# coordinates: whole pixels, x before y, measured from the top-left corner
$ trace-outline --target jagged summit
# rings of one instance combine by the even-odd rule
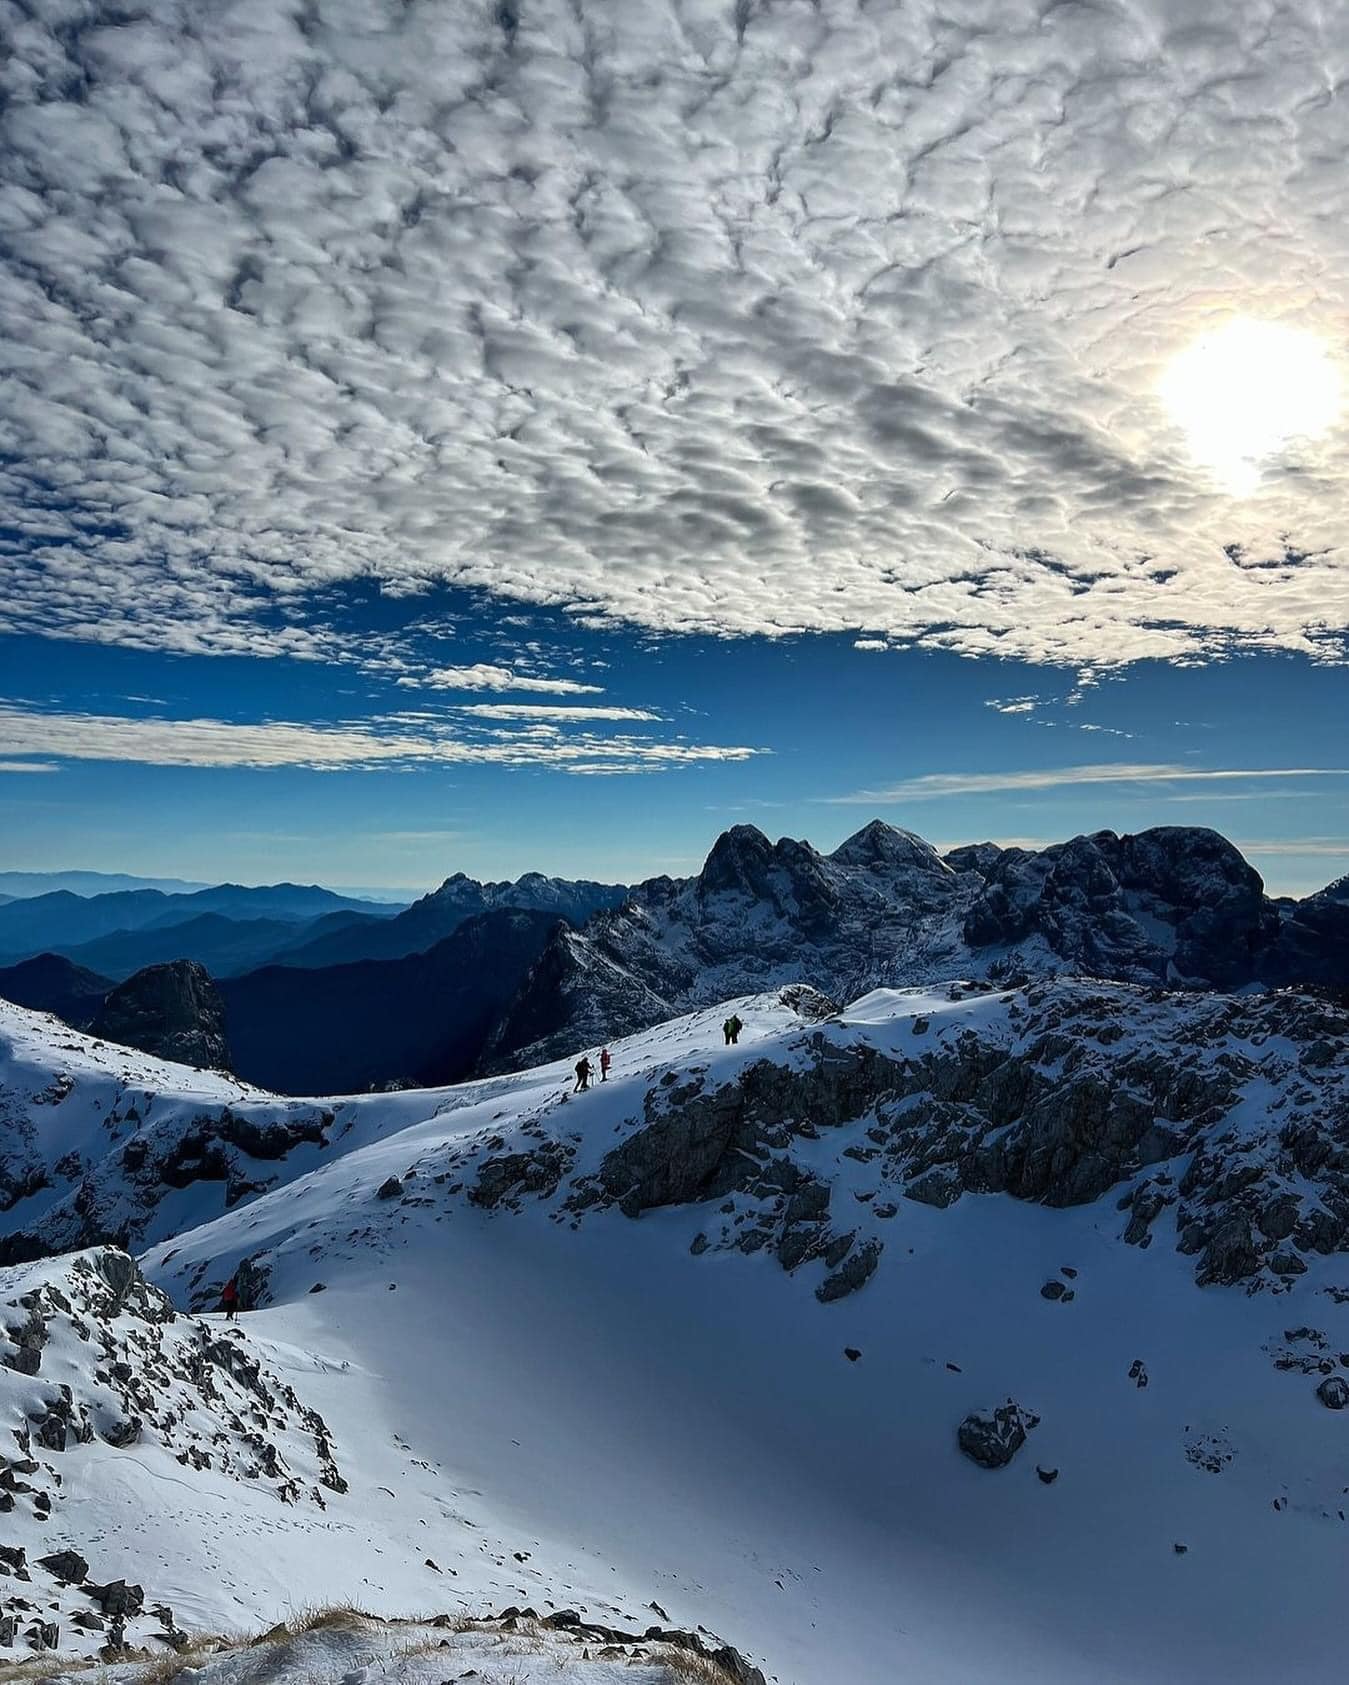
[[[829,859],[838,864],[864,868],[909,869],[938,875],[951,874],[953,870],[941,857],[933,846],[918,834],[875,818],[848,838],[831,853]]]
[[[985,843],[952,850],[944,857],[915,833],[873,819],[827,856],[796,838],[770,840],[756,825],[736,825],[718,837],[698,875],[688,879],[659,878],[637,886],[623,906],[600,912],[529,976],[492,1038],[484,1069],[561,1053],[571,1043],[629,1030],[717,998],[805,979],[843,999],[873,987],[911,984],[954,975],[1076,974],[1182,988],[1333,982],[1349,976],[1349,946],[1339,938],[1345,903],[1326,896],[1280,906],[1265,897],[1260,876],[1229,841],[1206,827],[1159,827],[1133,835],[1102,831],[1036,850]]]

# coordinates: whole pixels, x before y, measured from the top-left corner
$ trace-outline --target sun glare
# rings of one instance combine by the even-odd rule
[[[1186,434],[1193,457],[1232,495],[1247,496],[1258,487],[1262,466],[1295,439],[1311,439],[1323,434],[1335,422],[1341,407],[1341,377],[1326,344],[1312,333],[1272,322],[1237,317],[1193,342],[1172,361],[1159,386],[1160,395],[1173,419]]]

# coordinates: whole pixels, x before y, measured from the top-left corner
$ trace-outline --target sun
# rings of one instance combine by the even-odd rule
[[[1192,455],[1231,495],[1246,496],[1257,490],[1262,466],[1296,439],[1310,439],[1326,433],[1338,417],[1342,400],[1340,371],[1325,342],[1310,332],[1275,322],[1237,317],[1194,341],[1171,362],[1159,385],[1159,395],[1176,424],[1186,433]]]

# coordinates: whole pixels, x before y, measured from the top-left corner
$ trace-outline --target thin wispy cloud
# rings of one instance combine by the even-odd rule
[[[1108,763],[1045,769],[975,773],[925,774],[882,787],[822,799],[833,804],[870,805],[996,793],[1038,791],[1072,786],[1125,784],[1148,785],[1182,783],[1202,784],[1227,781],[1349,777],[1349,768],[1249,768],[1203,769],[1165,763]]]
[[[602,694],[603,687],[570,679],[523,674],[512,668],[486,663],[433,669],[421,676],[402,676],[395,682],[402,687],[472,692],[525,693],[541,693],[561,695]]]
[[[0,774],[44,774],[57,772],[59,769],[56,763],[31,761],[0,760]]]
[[[465,705],[458,710],[459,714],[471,717],[504,721],[536,721],[569,723],[624,722],[654,722],[662,717],[650,710],[620,706],[601,706],[497,703]]]
[[[697,763],[746,760],[759,751],[749,747],[662,741],[623,733],[607,736],[591,731],[529,730],[470,737],[454,722],[433,716],[399,715],[357,723],[306,724],[274,721],[243,723],[212,719],[133,718],[79,713],[52,713],[0,705],[0,754],[43,754],[68,760],[121,762],[170,767],[236,767],[358,771],[397,766],[485,764],[512,767],[542,767],[578,773],[664,770]]]
[[[1268,856],[1349,858],[1349,837],[1303,837],[1297,838],[1262,840],[1235,839],[1235,844],[1243,853]]]
[[[570,613],[582,624],[715,633],[858,632],[862,649],[913,645],[1072,664],[1202,660],[1238,647],[1344,657],[1346,428],[1291,446],[1255,497],[1236,502],[1193,462],[1155,394],[1167,362],[1227,309],[1340,336],[1335,290],[1349,203],[1342,100],[1349,14],[1308,0],[1195,5],[729,5],[630,0],[582,20],[571,0],[503,6],[364,0],[358,26],[320,7],[139,4],[96,28],[99,8],[30,0],[13,17],[0,58],[0,629],[155,649],[348,661],[414,679],[404,656],[321,624],[315,604],[341,582],[371,581],[396,600],[448,583]]]

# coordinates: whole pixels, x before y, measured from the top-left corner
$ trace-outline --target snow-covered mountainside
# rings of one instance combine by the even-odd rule
[[[55,1383],[22,1414],[92,1422],[93,1437],[34,1458],[64,1477],[47,1516],[25,1519],[27,1561],[73,1548],[96,1579],[137,1583],[186,1630],[264,1625],[302,1604],[347,1599],[382,1614],[563,1609],[636,1636],[646,1621],[725,1634],[780,1683],[1266,1681],[1339,1666],[1349,1355],[1349,1017],[1304,995],[1180,993],[1092,981],[1042,980],[1010,989],[966,984],[873,993],[841,1013],[808,989],[739,999],[615,1042],[612,1080],[573,1095],[569,1061],[450,1089],[294,1103],[89,1043],[35,1014],[3,1013],[5,1105],[92,1156],[109,1109],[119,1118],[99,1173],[152,1242],[140,1266],[184,1314],[145,1339],[135,1315],[76,1305],[70,1259],[14,1267],[0,1281],[2,1320],[19,1329],[35,1282],[68,1298],[88,1341],[44,1298],[51,1368],[8,1384]],[[207,1450],[231,1427],[188,1410],[192,1352],[209,1340],[236,1340],[287,1410],[265,1408],[269,1440],[297,1483],[175,1463],[186,1421]],[[276,1185],[236,1196],[179,1148],[190,1119],[229,1113],[243,1133],[295,1130],[287,1151],[248,1162]],[[95,1373],[119,1361],[165,1367],[163,1422],[123,1445],[102,1431],[134,1410]],[[58,1187],[19,1199],[3,1223],[37,1241],[77,1217],[80,1201]],[[128,1177],[120,1149],[140,1133],[177,1168],[158,1201]],[[226,1329],[212,1312],[222,1281],[243,1264],[253,1310]],[[322,1485],[316,1431],[312,1411],[347,1494]],[[66,1616],[78,1598],[35,1580]],[[734,1013],[745,1025],[734,1047],[720,1027]]]
[[[337,1577],[375,1603],[370,1572],[381,1567],[403,1595],[433,1607],[460,1571],[415,1554],[429,1543],[407,1526],[386,1527],[395,1510],[358,1438],[350,1440],[354,1483],[341,1471],[326,1420],[297,1393],[309,1379],[293,1353],[281,1359],[296,1383],[280,1378],[271,1355],[240,1325],[180,1315],[124,1252],[106,1248],[0,1272],[0,1470],[0,1650],[96,1654],[112,1661],[192,1649],[204,1630],[225,1631],[281,1595],[292,1612]],[[495,1621],[446,1614],[410,1630],[381,1633],[373,1621],[323,1618],[314,1631],[275,1632],[264,1663],[284,1671],[364,1649],[394,1677],[420,1679],[420,1669],[398,1672],[399,1655],[432,1655],[440,1665],[484,1664],[472,1677],[509,1685],[527,1657],[531,1679],[587,1677],[573,1670],[598,1652],[658,1685],[691,1676],[736,1685],[763,1685],[763,1678],[729,1646],[643,1618],[624,1618],[606,1598],[596,1612],[620,1619],[586,1620],[577,1611],[504,1609]],[[439,1491],[441,1523],[472,1531],[472,1584],[488,1599],[503,1604],[530,1553],[510,1554],[475,1515],[475,1495]],[[219,1681],[248,1677],[261,1658],[236,1648],[208,1667]],[[598,1666],[597,1683],[616,1670]]]
[[[919,837],[875,820],[827,856],[792,838],[773,843],[753,826],[739,825],[721,835],[697,878],[655,879],[637,887],[621,909],[600,913],[581,931],[559,930],[488,1042],[484,1070],[557,1056],[569,1046],[662,1021],[682,1010],[804,978],[843,1000],[875,987],[908,985],[962,975],[1084,975],[1185,988],[1349,981],[1349,903],[1321,898],[1278,906],[1265,897],[1260,878],[1232,844],[1212,830],[1161,827],[1131,837],[1102,832],[1037,851],[983,844],[941,855]]]

